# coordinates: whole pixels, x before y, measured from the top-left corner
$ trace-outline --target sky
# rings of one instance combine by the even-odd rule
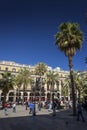
[[[66,22],[78,23],[80,27],[80,29],[84,34],[84,40],[82,44],[82,47],[79,52],[78,50],[73,58],[73,69],[78,71],[82,71],[87,70],[87,65],[84,61],[84,60],[87,56],[87,27],[86,20],[87,4],[87,0],[2,0],[4,1],[0,1],[0,61],[13,61],[17,63],[29,65],[35,65],[41,62],[53,68],[59,67],[63,70],[69,70],[68,62],[68,58],[64,55],[64,53],[59,50],[55,44],[56,39],[55,38],[55,34],[59,31],[58,28],[61,23]]]

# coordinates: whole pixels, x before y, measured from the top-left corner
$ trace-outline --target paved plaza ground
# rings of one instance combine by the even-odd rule
[[[79,121],[76,120],[76,116],[72,116],[72,111],[70,110],[58,110],[56,114],[57,115],[53,117],[52,114],[52,112],[48,112],[48,110],[47,109],[43,109],[40,111],[39,112],[36,108],[36,116],[31,116],[33,115],[29,114],[29,109],[27,110],[25,110],[25,106],[17,106],[17,110],[16,113],[13,113],[12,109],[9,109],[9,112],[7,116],[4,115],[4,110],[0,110],[0,130],[87,130],[87,113],[85,112],[83,113],[86,121],[85,122]]]

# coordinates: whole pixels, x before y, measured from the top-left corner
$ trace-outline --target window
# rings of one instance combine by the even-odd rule
[[[8,71],[8,67],[7,68],[6,66],[5,71]]]
[[[16,69],[14,68],[12,68],[12,72],[16,72]]]

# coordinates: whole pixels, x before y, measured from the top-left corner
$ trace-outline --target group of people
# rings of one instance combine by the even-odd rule
[[[29,114],[33,113],[34,109],[34,105],[35,105],[33,101],[30,101],[30,103],[27,99],[25,102],[25,107],[26,107],[25,109],[26,111],[29,107],[30,112],[29,110]]]
[[[5,102],[4,107],[4,114],[7,115],[8,115],[8,110],[9,106],[8,102]],[[13,111],[14,112],[16,112],[16,103],[14,101],[12,105]]]
[[[78,99],[77,106],[77,121],[81,120],[79,119],[81,118],[84,123],[85,121],[85,119],[83,115],[83,111],[86,111],[86,115],[87,113],[87,101],[86,99],[84,103],[81,103]],[[30,102],[26,100],[25,103],[26,109],[25,107],[26,111],[29,107],[29,114],[30,114],[34,115],[35,113],[35,102],[31,101]],[[52,99],[49,103],[49,106],[48,111],[53,111],[53,116],[57,115],[56,114],[56,108],[58,107],[58,103],[54,100],[53,102]],[[4,107],[4,111],[5,115],[8,115],[8,104],[9,106],[8,102],[5,102]],[[42,102],[40,101],[39,100],[37,104],[38,106],[38,110],[40,111],[42,107]],[[12,104],[13,112],[16,112],[16,102],[13,102]]]
[[[31,101],[30,102],[26,100],[25,103],[25,105],[26,109],[25,107],[26,111],[28,107],[29,109],[29,114],[32,114],[30,113],[34,114],[35,110],[34,111],[35,107],[35,102]],[[38,109],[40,112],[42,105],[41,101],[38,101]]]

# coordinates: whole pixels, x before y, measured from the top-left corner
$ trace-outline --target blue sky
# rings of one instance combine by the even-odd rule
[[[58,30],[58,26],[63,22],[68,22],[68,21],[72,22],[76,22],[80,25],[80,29],[84,32],[84,40],[83,45],[80,51],[79,50],[73,58],[73,69],[76,70],[87,70],[87,66],[84,62],[85,57],[87,57],[87,26],[85,22],[85,15],[87,11],[87,0],[35,0],[2,0],[4,1],[0,1],[0,60],[14,61],[18,63],[32,65],[34,65],[40,62],[42,62],[54,68],[59,67],[64,70],[68,70],[69,69],[68,64],[68,60],[64,53],[57,49],[57,46],[55,46],[55,39],[54,35],[56,34]]]

